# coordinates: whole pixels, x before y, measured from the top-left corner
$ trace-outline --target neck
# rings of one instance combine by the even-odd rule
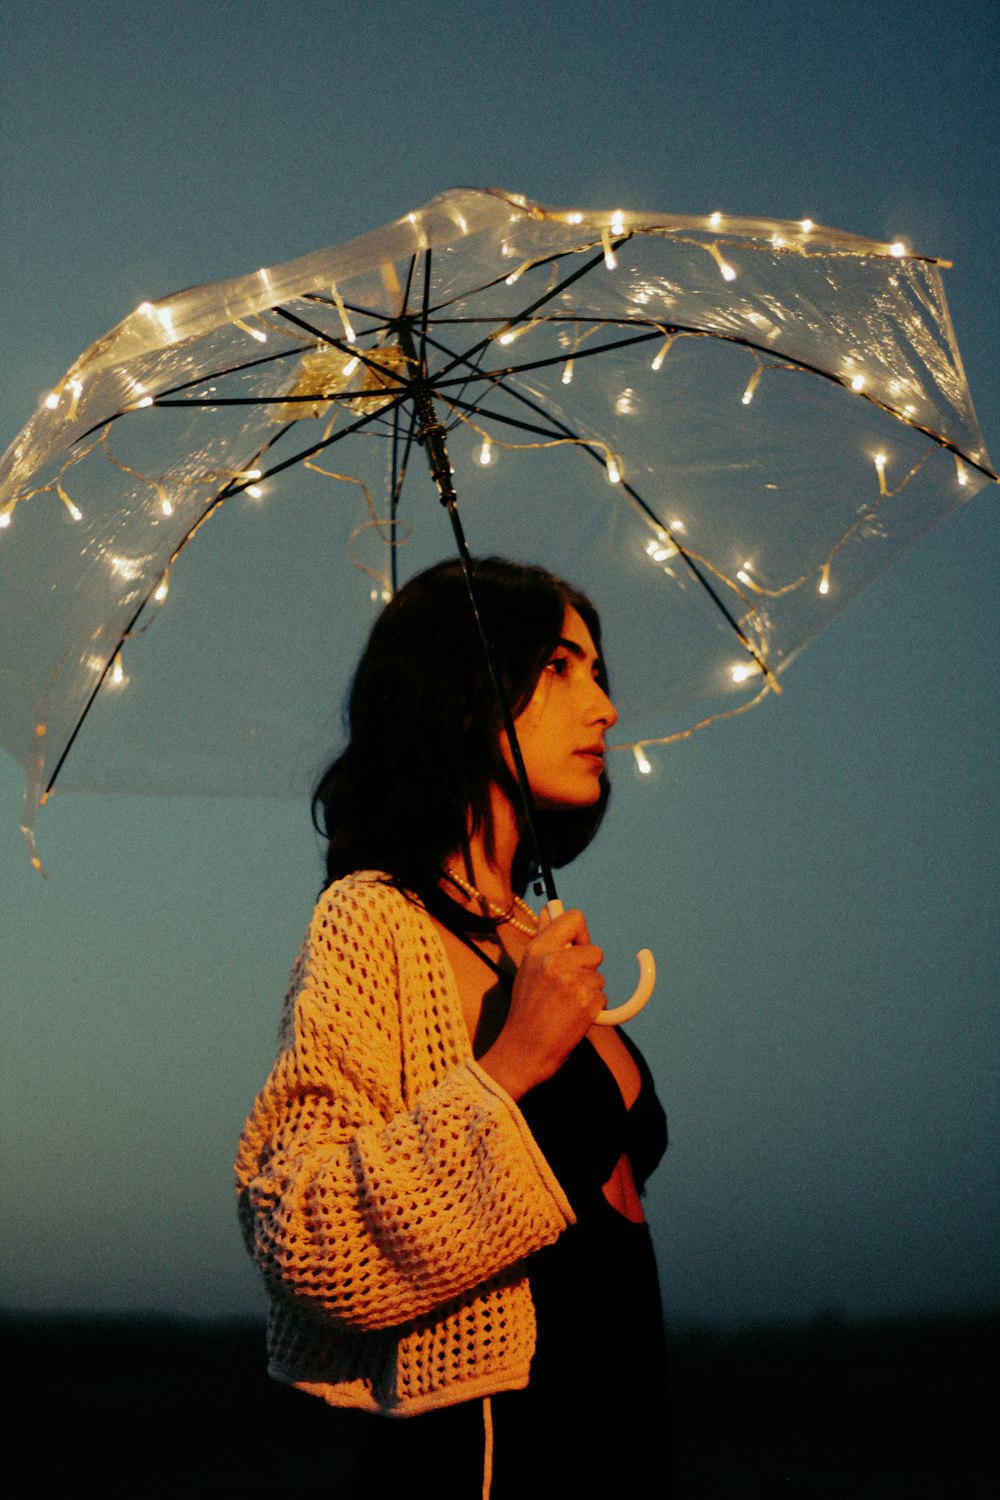
[[[516,817],[509,801],[495,785],[491,790],[491,807],[493,826],[492,854],[488,853],[485,836],[482,829],[468,835],[467,853],[458,850],[447,863],[448,867],[498,906],[506,910],[513,903],[512,868],[519,841],[519,831]]]

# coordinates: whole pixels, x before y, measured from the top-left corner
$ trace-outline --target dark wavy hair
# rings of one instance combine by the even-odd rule
[[[328,843],[326,865],[328,883],[358,869],[379,869],[424,899],[434,899],[446,858],[466,847],[469,830],[482,832],[492,853],[491,784],[496,783],[507,793],[525,829],[520,791],[501,753],[501,715],[458,560],[437,564],[409,580],[375,622],[352,684],[347,707],[348,747],[329,765],[313,792],[313,823]],[[581,614],[600,653],[600,621],[588,598],[547,571],[492,557],[475,561],[474,574],[479,605],[514,717],[526,706],[559,639],[567,606]],[[603,776],[601,797],[591,808],[538,812],[537,823],[550,862],[556,867],[570,862],[590,843],[602,820],[610,791]],[[535,872],[530,840],[522,836],[513,868],[514,887],[522,893]],[[609,688],[601,665],[600,686]]]

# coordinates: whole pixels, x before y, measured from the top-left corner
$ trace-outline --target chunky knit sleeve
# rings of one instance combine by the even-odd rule
[[[399,1325],[463,1295],[554,1239],[572,1220],[572,1210],[516,1106],[472,1059],[450,973],[430,923],[397,892],[369,880],[334,886],[319,905],[295,969],[284,1012],[279,1056],[244,1131],[237,1167],[241,1214],[249,1248],[273,1295],[358,1328],[375,1329]]]

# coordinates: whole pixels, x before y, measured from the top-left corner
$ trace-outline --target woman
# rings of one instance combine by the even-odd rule
[[[642,1058],[617,1030],[591,1025],[605,1004],[600,959],[580,911],[538,922],[522,898],[531,873],[521,801],[459,566],[446,562],[414,578],[386,608],[373,630],[349,697],[350,742],[316,789],[313,817],[328,840],[328,881],[295,967],[283,1014],[277,1061],[246,1126],[236,1169],[248,1246],[268,1286],[270,1372],[335,1405],[414,1421],[369,1420],[357,1483],[358,1494],[395,1494],[422,1469],[437,1496],[478,1496],[492,1466],[493,1496],[533,1493],[552,1480],[588,1495],[621,1478],[622,1430],[601,1411],[625,1412],[629,1463],[650,1435],[662,1469],[665,1375],[657,1280],[638,1192],[666,1144],[665,1122]],[[604,737],[617,718],[607,691],[596,612],[585,597],[545,572],[490,558],[475,565],[480,608],[509,697],[541,832],[554,864],[567,863],[590,842],[607,806]]]

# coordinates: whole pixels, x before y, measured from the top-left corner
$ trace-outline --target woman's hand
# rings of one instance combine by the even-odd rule
[[[605,1006],[604,981],[598,969],[604,957],[602,950],[591,943],[583,913],[572,909],[551,920],[543,912],[540,929],[525,950],[515,980],[507,1019],[495,1044],[480,1058],[480,1064],[514,1100],[553,1075],[588,1031],[596,1014]]]

